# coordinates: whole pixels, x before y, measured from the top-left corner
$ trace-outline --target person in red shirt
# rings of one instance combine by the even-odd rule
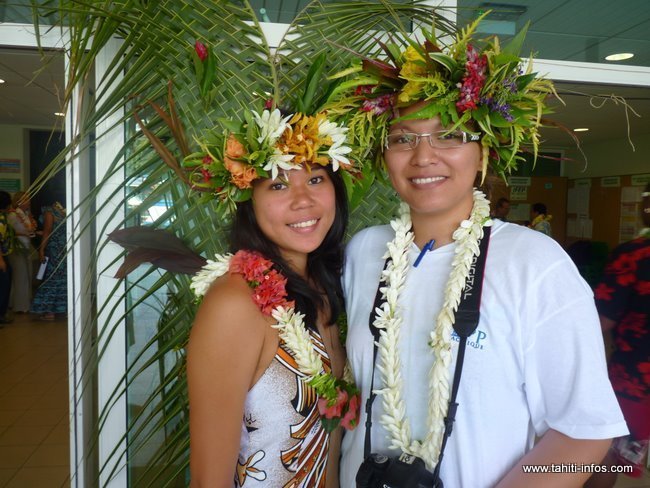
[[[646,465],[650,432],[650,183],[643,193],[642,216],[645,227],[637,238],[622,244],[613,250],[602,280],[595,290],[595,295],[603,332],[611,334],[615,349],[609,361],[609,375],[631,435],[615,440],[605,461],[608,465],[626,465],[634,467],[631,476],[641,477]],[[596,474],[585,486],[589,488],[613,487],[618,474],[609,472]]]

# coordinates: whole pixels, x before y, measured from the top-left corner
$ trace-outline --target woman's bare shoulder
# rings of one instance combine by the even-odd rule
[[[264,317],[251,298],[252,291],[241,275],[235,274],[227,274],[215,280],[204,297],[198,311],[193,328],[207,328],[212,330],[235,327],[239,333],[256,333],[261,334],[265,331],[259,329],[260,324],[266,324]]]

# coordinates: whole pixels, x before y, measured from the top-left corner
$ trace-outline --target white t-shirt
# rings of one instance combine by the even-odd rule
[[[608,379],[602,337],[592,293],[563,249],[547,236],[518,225],[494,221],[487,257],[479,326],[468,342],[459,393],[456,421],[444,455],[441,477],[447,488],[479,488],[494,486],[532,446],[535,435],[542,436],[550,427],[573,438],[604,439],[627,434],[627,428]],[[369,317],[383,266],[387,243],[395,235],[389,226],[378,226],[359,232],[348,245],[344,275],[348,320],[347,352],[357,384],[362,392],[362,410],[359,428],[345,434],[341,467],[341,487],[355,487],[355,476],[363,458],[365,427],[365,402],[369,395],[373,348]],[[455,243],[427,252],[417,268],[410,267],[400,302],[404,319],[401,331],[400,353],[407,418],[415,439],[422,439],[426,431],[428,392],[428,375],[434,359],[427,342],[443,300],[443,293],[451,267]],[[399,451],[390,451],[386,432],[379,421],[383,413],[382,397],[378,395],[373,403],[372,452],[399,455]],[[414,244],[408,257],[413,264],[420,251]],[[380,375],[376,371],[375,390],[382,387]],[[455,367],[456,341],[451,369]]]

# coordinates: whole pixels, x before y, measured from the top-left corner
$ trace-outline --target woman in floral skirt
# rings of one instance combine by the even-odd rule
[[[66,252],[66,229],[65,224],[66,210],[57,199],[52,205],[43,207],[41,217],[43,225],[43,234],[41,243],[39,247],[39,259],[42,264],[47,260],[46,268],[42,283],[36,291],[30,310],[31,313],[39,314],[42,321],[54,321],[57,314],[67,314],[67,275]]]

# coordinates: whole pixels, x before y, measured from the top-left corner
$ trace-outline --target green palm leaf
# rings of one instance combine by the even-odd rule
[[[224,250],[226,226],[213,201],[204,194],[189,191],[170,168],[185,154],[197,150],[196,138],[210,130],[223,130],[218,119],[242,117],[244,110],[262,106],[265,99],[272,98],[281,105],[297,106],[299,98],[305,111],[322,104],[336,84],[321,83],[322,75],[344,70],[357,53],[376,58],[382,50],[378,39],[406,43],[404,36],[418,25],[431,26],[433,9],[419,1],[402,3],[383,0],[331,3],[311,2],[294,21],[276,51],[270,48],[247,0],[198,0],[193,2],[138,0],[103,2],[61,0],[33,6],[36,22],[51,18],[70,29],[70,69],[65,101],[84,108],[79,110],[79,135],[35,184],[34,191],[64,166],[71,155],[90,151],[95,141],[105,136],[95,128],[120,113],[112,125],[125,129],[125,143],[98,184],[90,190],[78,208],[84,217],[76,234],[92,231],[94,215],[118,199],[122,204],[113,209],[111,227],[97,228],[98,244],[94,250],[94,260],[110,245],[104,237],[117,228],[147,223],[153,228],[170,230],[188,246],[205,257]],[[110,395],[106,408],[98,412],[91,452],[97,448],[97,440],[117,399],[129,391],[129,398],[138,397],[129,407],[128,430],[123,440],[127,451],[116,445],[105,464],[99,467],[92,484],[98,484],[99,476],[112,477],[117,461],[130,458],[130,486],[185,486],[188,475],[188,418],[184,350],[196,308],[188,286],[189,278],[141,266],[128,277],[124,291],[118,283],[112,292],[126,299],[125,309],[110,309],[102,303],[92,311],[93,317],[108,316],[96,335],[89,326],[78,344],[92,344],[92,357],[75,386],[81,392],[94,387],[95,368],[105,352],[101,345],[120,332],[118,324],[127,322],[129,364],[123,382]],[[352,229],[382,221],[395,207],[396,199],[391,190],[377,185],[354,212]],[[110,59],[104,76],[94,80],[95,61],[118,39],[118,54]],[[197,66],[193,46],[198,39],[212,52],[208,64]],[[99,202],[98,195],[112,177],[123,179],[123,185]],[[322,60],[312,68],[312,84],[293,90],[317,59]],[[82,106],[75,97],[75,89],[94,94]],[[152,140],[166,149],[166,164],[149,144]],[[451,31],[450,24],[438,16],[435,23],[442,31]],[[170,107],[167,82],[172,81],[175,110]],[[138,129],[133,115],[137,112],[142,126]]]

